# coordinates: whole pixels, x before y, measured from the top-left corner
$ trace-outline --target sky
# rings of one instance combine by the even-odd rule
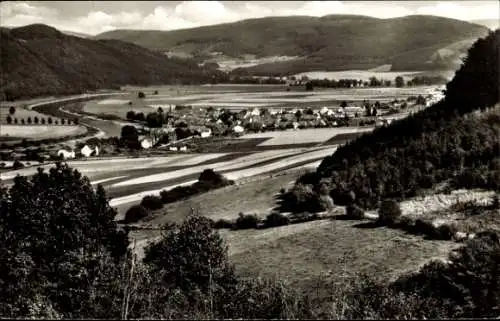
[[[47,24],[62,30],[83,33],[92,35],[117,29],[136,29],[171,30],[189,28],[224,23],[253,18],[260,18],[268,16],[281,16],[304,15],[317,17],[332,14],[350,14],[365,15],[380,18],[391,18],[419,14],[440,16],[468,21],[488,19],[500,19],[500,1],[484,1],[475,1],[5,1],[0,3],[0,26],[14,27],[37,23]]]

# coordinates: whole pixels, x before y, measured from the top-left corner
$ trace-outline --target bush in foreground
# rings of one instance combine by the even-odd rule
[[[290,219],[286,216],[280,213],[270,213],[266,218],[266,219],[264,223],[265,228],[282,226],[290,224]]]
[[[131,223],[135,223],[149,215],[149,211],[143,206],[139,204],[138,205],[134,205],[128,209],[125,215],[124,222],[125,223],[127,224]]]
[[[395,223],[397,219],[401,216],[402,213],[399,205],[397,201],[393,200],[387,200],[383,201],[379,210],[379,214],[378,223],[382,225],[390,225]]]
[[[234,281],[234,276],[228,262],[227,249],[223,244],[223,240],[217,232],[212,229],[210,220],[204,217],[191,216],[181,226],[171,225],[167,226],[164,236],[161,241],[147,248],[144,262],[150,264],[159,274],[166,286],[179,288],[187,293],[194,290],[198,290],[207,295],[213,285],[228,285]]]
[[[245,214],[240,212],[238,218],[235,223],[233,228],[236,229],[253,229],[257,228],[260,221],[258,217],[256,215],[250,214]]]
[[[200,175],[198,181],[188,186],[178,186],[170,190],[161,190],[160,195],[161,199],[164,204],[171,203],[193,196],[199,194],[207,192],[211,190],[223,187],[229,185],[234,184],[234,181],[228,180],[222,175],[216,172],[211,169],[205,169]]]
[[[318,195],[314,193],[313,189],[313,185],[309,184],[305,184],[298,182],[293,188],[282,196],[281,211],[288,212],[295,212],[295,213],[307,211],[314,212],[320,212],[326,210],[323,205]]]
[[[313,221],[319,219],[319,215],[316,213],[303,212],[301,213],[292,213],[290,216],[290,221],[291,224],[295,224]]]
[[[423,235],[427,235],[429,236],[434,234],[435,227],[433,226],[432,222],[427,220],[421,219],[416,219],[415,221],[414,228],[414,232],[417,234]]]
[[[345,211],[346,209],[345,213],[348,218],[359,220],[364,218],[364,212],[362,208],[354,204],[352,204],[347,206],[346,205]]]
[[[234,223],[232,221],[224,219],[220,219],[214,222],[213,221],[212,227],[215,229],[231,229],[234,227]]]
[[[198,319],[206,318],[213,319],[288,319],[292,318],[311,319],[314,315],[306,297],[296,292],[283,282],[256,278],[240,278],[235,275],[233,266],[229,264],[227,248],[219,234],[211,228],[212,222],[206,218],[192,215],[180,225],[171,225],[167,227],[163,238],[157,243],[146,248],[145,267],[140,270],[146,271],[145,277],[136,281],[140,288],[136,291],[138,299],[130,303],[136,306],[132,318],[139,318],[147,316],[151,318]]]
[[[227,179],[221,174],[216,172],[212,169],[205,169],[200,175],[198,179],[199,182],[206,182],[218,187],[233,184],[234,182]]]
[[[495,194],[492,198],[492,202],[491,207],[494,209],[500,209],[500,197],[499,193],[495,193]]]
[[[118,276],[110,271],[122,266],[121,261],[127,250],[128,241],[127,234],[119,230],[114,219],[116,211],[109,206],[104,189],[100,185],[94,190],[88,179],[66,165],[58,163],[47,173],[40,168],[36,174],[31,177],[17,176],[9,190],[0,188],[0,257],[2,257],[2,273],[0,273],[0,316],[5,317],[25,317],[52,318],[58,315],[62,318],[103,318],[103,311],[114,317],[111,310],[118,305],[113,305],[115,298],[107,285],[118,280]],[[58,313],[50,313],[53,309]]]
[[[150,195],[148,195],[143,198],[140,205],[141,205],[145,208],[151,210],[157,210],[162,208],[163,207],[163,203],[161,198],[156,196]]]
[[[465,246],[459,248],[450,254],[447,263],[436,261],[429,263],[418,272],[401,278],[391,287],[407,293],[411,292],[421,297],[427,297],[438,301],[446,313],[446,318],[495,318],[499,316],[500,294],[500,239],[498,231],[487,231],[477,234],[475,238],[466,241]]]
[[[16,160],[13,162],[12,169],[16,170],[19,169],[20,169],[24,167],[25,167],[23,163],[18,160]]]

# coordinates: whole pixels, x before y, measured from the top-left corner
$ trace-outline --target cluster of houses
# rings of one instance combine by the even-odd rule
[[[86,144],[79,150],[79,154],[78,156],[74,149],[69,150],[67,149],[61,149],[57,151],[57,156],[58,156],[63,159],[73,159],[80,155],[84,157],[98,156],[99,154],[99,147],[97,146],[90,146]]]
[[[336,106],[326,106],[319,108],[292,108],[288,107],[262,108],[250,108],[237,111],[220,108],[188,108],[178,112],[174,108],[170,108],[172,120],[161,129],[166,133],[171,132],[182,123],[199,136],[203,138],[207,138],[213,135],[223,135],[232,134],[241,135],[247,132],[269,131],[277,130],[307,128],[330,127],[344,126],[360,124],[360,120],[368,119],[377,126],[387,126],[394,117],[385,117],[393,113],[398,113],[410,104],[414,107],[421,108],[427,107],[442,99],[443,95],[440,89],[426,96],[423,103],[404,99],[378,104],[376,109],[372,103],[368,106],[364,103],[340,107]],[[140,143],[144,149],[150,148],[154,145],[147,137]],[[352,122],[348,120],[359,120]],[[180,146],[176,146],[178,151]]]
[[[275,108],[263,109],[255,108],[247,110],[243,110],[233,115],[229,130],[235,134],[242,134],[247,131],[263,131],[289,129],[310,128],[315,127],[340,126],[343,124],[339,119],[353,118],[364,115],[365,108],[354,106],[348,107],[324,107],[319,109],[301,108]],[[222,112],[221,110],[217,110],[211,115],[213,119],[217,119],[214,125],[223,126],[227,126],[228,122],[224,122],[220,117]]]
[[[42,159],[47,160],[51,159],[51,157],[55,156],[62,159],[73,159],[79,156],[85,157],[98,156],[100,151],[98,146],[94,145],[86,144],[82,148],[78,149],[72,148],[68,146],[60,146],[56,145],[50,146],[45,145],[37,146],[19,147],[12,149],[4,149],[0,150],[0,155],[2,159],[20,159],[33,158],[29,155],[39,155]]]

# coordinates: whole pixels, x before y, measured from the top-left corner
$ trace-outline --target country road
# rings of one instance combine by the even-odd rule
[[[75,116],[80,118],[80,124],[88,128],[91,134],[83,138],[69,140],[64,142],[70,144],[87,140],[91,138],[99,138],[117,136],[117,129],[115,129],[111,132],[109,132],[109,126],[102,125],[107,121],[95,120],[86,116],[67,111],[63,107],[65,103],[79,102],[91,100],[96,98],[114,96],[127,94],[128,93],[116,92],[111,92],[113,93],[87,94],[77,95],[69,97],[40,102],[28,105],[27,109],[35,109],[36,111],[49,116],[53,116],[63,118],[74,118]],[[121,126],[119,126],[118,132],[121,128]]]

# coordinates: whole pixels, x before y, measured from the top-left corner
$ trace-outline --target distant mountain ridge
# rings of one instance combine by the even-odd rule
[[[476,39],[488,34],[488,27],[459,20],[433,16],[408,16],[399,18],[385,19],[353,15],[331,15],[322,17],[299,16],[283,17],[269,17],[188,29],[168,31],[140,30],[116,30],[97,35],[94,39],[116,39],[134,43],[153,50],[175,54],[190,55],[204,61],[217,61],[217,56],[235,58],[249,56],[259,58],[276,56],[301,57],[287,61],[276,62],[240,69],[240,71],[258,74],[287,74],[322,70],[329,71],[355,69],[367,69],[390,63],[393,70],[428,70],[458,68],[457,59]],[[438,50],[463,41],[467,42],[459,52],[447,53],[446,58],[435,55]]]
[[[61,30],[59,31],[65,34],[70,36],[74,36],[82,38],[92,38],[92,36],[88,34],[77,32],[65,30]]]
[[[33,97],[43,95],[55,95],[79,93],[104,88],[117,88],[123,85],[142,85],[209,82],[214,71],[199,67],[194,61],[171,59],[160,53],[151,51],[134,44],[116,40],[93,40],[67,35],[54,28],[40,24],[36,24],[12,29],[0,28],[1,45],[0,50],[0,99],[5,100]]]

